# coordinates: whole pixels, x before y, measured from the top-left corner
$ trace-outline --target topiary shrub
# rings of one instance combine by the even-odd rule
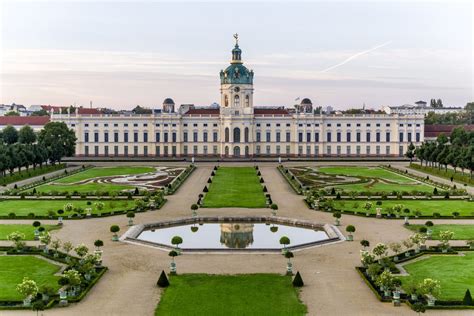
[[[336,196],[336,199],[341,199],[341,194],[338,192]]]
[[[157,282],[157,286],[163,288],[168,287],[170,284],[165,272],[162,269],[162,271],[159,278]]]
[[[208,189],[206,185],[203,190],[203,192],[207,193],[208,191]]]
[[[210,177],[207,182],[207,183],[211,184],[209,183],[212,183],[212,181]]]
[[[473,305],[473,302],[471,294],[469,289],[467,289],[464,296],[463,301],[463,305],[465,305],[469,306]]]
[[[267,192],[267,189],[265,185],[263,188],[263,192]]]
[[[139,195],[139,189],[136,187],[134,191],[134,195]]]
[[[298,270],[292,282],[293,286],[296,287],[300,287],[304,286],[304,283],[300,274]]]
[[[438,189],[435,187],[433,191],[433,195],[438,195]]]
[[[264,179],[262,178],[260,178],[260,183],[264,183]]]
[[[335,195],[336,193],[335,188],[332,188],[331,191],[331,195]]]

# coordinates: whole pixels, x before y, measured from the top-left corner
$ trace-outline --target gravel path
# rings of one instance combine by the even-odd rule
[[[350,316],[383,315],[415,315],[406,305],[395,307],[387,303],[380,303],[353,268],[359,264],[360,239],[368,239],[372,243],[398,241],[409,236],[411,232],[403,227],[403,220],[384,220],[345,215],[341,219],[341,232],[349,224],[356,225],[355,242],[345,242],[308,249],[295,252],[294,269],[301,272],[305,285],[301,292],[301,298],[307,306],[310,315]],[[77,243],[84,242],[92,248],[94,240],[101,239],[105,241],[104,252],[104,264],[110,269],[81,303],[65,308],[56,308],[42,313],[46,315],[153,315],[160,294],[156,284],[161,269],[167,271],[170,260],[166,252],[148,247],[119,242],[111,242],[109,228],[112,224],[120,225],[122,234],[127,228],[127,220],[125,215],[79,221],[65,221],[64,228],[53,234],[63,239]],[[286,259],[277,254],[184,254],[176,259],[179,273],[237,274],[242,273],[285,273]],[[303,197],[295,194],[278,171],[275,163],[259,164],[267,187],[275,203],[279,205],[278,216],[292,217],[325,223],[334,221],[332,214],[309,210],[303,202]],[[175,194],[167,197],[168,201],[161,210],[137,214],[134,222],[142,223],[191,215],[190,204],[195,203],[211,172],[214,164],[200,163],[195,171]],[[198,210],[199,215],[270,215],[270,209],[205,209]],[[428,311],[426,315],[472,315],[472,311],[461,311]],[[0,315],[31,315],[32,311],[0,311]],[[231,165],[246,165],[240,162]],[[309,163],[296,163],[301,166]]]

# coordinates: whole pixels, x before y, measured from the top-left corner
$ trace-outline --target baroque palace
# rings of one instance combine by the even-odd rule
[[[119,157],[267,157],[390,157],[403,156],[412,141],[415,146],[423,143],[424,115],[384,114],[357,114],[353,115],[331,114],[316,114],[311,101],[305,97],[295,108],[271,107],[256,107],[253,101],[254,88],[253,84],[254,72],[243,65],[237,38],[232,54],[232,59],[229,66],[220,72],[220,80],[221,106],[197,107],[193,105],[182,105],[176,109],[174,101],[169,98],[165,99],[162,109],[151,114],[52,114],[52,121],[63,121],[77,133],[76,156]]]

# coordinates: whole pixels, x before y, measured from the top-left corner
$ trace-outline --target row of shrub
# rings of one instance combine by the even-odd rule
[[[166,191],[168,195],[174,194],[185,181],[191,174],[196,168],[194,164],[192,164],[189,166],[178,176],[170,183],[167,186],[167,191]]]
[[[466,190],[461,190],[457,189],[456,185],[452,186],[437,182],[430,179],[429,176],[423,177],[413,174],[408,172],[408,170],[403,171],[396,168],[391,167],[391,165],[386,165],[388,166],[381,166],[381,168],[386,169],[392,172],[403,175],[418,181],[442,188],[442,189],[447,191],[456,190],[460,193],[466,194]]]
[[[293,174],[290,170],[286,168],[281,165],[280,164],[277,168],[280,172],[285,178],[295,192],[300,195],[303,193],[304,186],[302,184]]]
[[[15,185],[13,189],[4,191],[2,195],[17,195],[22,191],[28,190],[47,183],[78,173],[84,171],[93,167],[94,166],[86,166],[82,165],[82,167],[71,171],[66,170],[61,174],[48,178],[47,179],[44,175],[41,180],[36,181],[20,186]],[[61,165],[63,166],[61,169],[65,168],[67,166],[64,164]],[[30,194],[32,193],[28,193],[26,194]]]
[[[417,170],[419,170],[427,173],[445,178],[450,179],[451,183],[454,180],[464,183],[464,185],[469,184],[474,185],[474,178],[473,176],[472,178],[470,173],[466,173],[454,172],[454,170],[448,169],[447,170],[442,168],[441,169],[433,167],[423,166],[420,165],[415,163],[411,163],[410,168]]]
[[[33,177],[39,176],[44,174],[59,170],[66,168],[66,164],[56,164],[54,165],[44,165],[41,167],[37,167],[33,169],[24,170],[15,172],[6,176],[0,176],[0,185],[4,186],[8,184],[27,179]]]

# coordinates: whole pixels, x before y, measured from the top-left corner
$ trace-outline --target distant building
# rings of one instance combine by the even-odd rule
[[[458,127],[462,127],[463,128],[467,131],[474,131],[474,125],[442,125],[438,124],[440,125],[425,125],[424,128],[424,135],[425,141],[432,141],[436,140],[439,135],[442,134],[449,136],[454,129]]]
[[[426,101],[416,101],[415,105],[409,104],[398,106],[383,106],[383,111],[388,114],[393,114],[416,115],[426,115],[431,112],[438,114],[455,113],[463,112],[465,110],[461,107],[445,107],[435,108],[427,105]]]
[[[420,115],[386,114],[331,114],[333,107],[328,107],[326,114],[314,113],[312,100],[305,98],[294,108],[254,106],[254,88],[253,84],[254,72],[243,65],[241,57],[242,52],[237,43],[232,51],[231,63],[226,69],[220,71],[220,105],[198,107],[192,104],[183,104],[176,110],[174,100],[168,98],[164,100],[162,110],[144,114],[122,111],[118,114],[85,114],[81,113],[53,114],[52,121],[62,121],[75,131],[77,139],[76,156],[121,157],[241,157],[245,158],[258,157],[394,157],[403,156],[411,142],[419,146],[423,140],[424,117]]]
[[[50,116],[0,116],[0,130],[10,125],[14,127],[19,130],[25,125],[29,125],[34,131],[39,132],[50,120]]]

